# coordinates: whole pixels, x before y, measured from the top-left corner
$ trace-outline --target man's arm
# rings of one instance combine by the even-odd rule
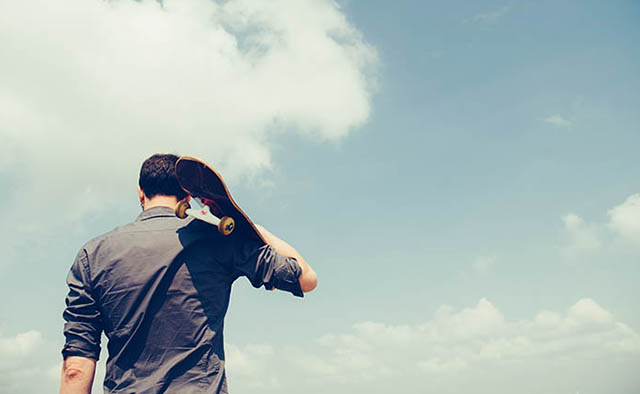
[[[95,372],[96,360],[78,356],[70,356],[65,358],[63,363],[61,377],[60,394],[90,394]]]
[[[296,259],[302,271],[302,273],[299,278],[300,285],[303,292],[309,292],[315,289],[317,285],[317,276],[313,269],[309,265],[298,252],[298,251],[286,242],[280,239],[261,226],[256,224],[256,226],[269,245],[278,253],[288,257],[292,257]]]
[[[95,365],[100,353],[100,342],[102,329],[101,314],[95,297],[92,290],[89,277],[88,256],[83,247],[79,252],[67,276],[67,283],[69,290],[65,301],[67,306],[62,314],[65,321],[64,332],[66,340],[62,350],[63,360],[60,389],[60,394],[80,393],[85,394],[90,393],[95,371]]]

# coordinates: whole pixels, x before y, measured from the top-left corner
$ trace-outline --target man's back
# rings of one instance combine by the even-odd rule
[[[109,340],[105,388],[110,392],[143,393],[182,392],[223,393],[227,392],[224,370],[223,325],[233,281],[240,276],[247,276],[254,286],[276,287],[302,297],[299,283],[300,269],[295,259],[278,254],[272,248],[253,241],[221,236],[213,227],[201,222],[176,219],[170,207],[155,207],[144,211],[135,221],[89,242],[81,249],[68,277],[70,290],[64,315],[67,341],[63,350],[65,357],[75,355],[98,359],[100,334],[103,329]]]

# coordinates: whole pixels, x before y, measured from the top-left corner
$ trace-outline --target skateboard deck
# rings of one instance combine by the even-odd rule
[[[176,173],[179,184],[191,197],[202,205],[202,209],[192,209],[187,201],[183,200],[178,203],[175,208],[176,216],[183,218],[190,216],[209,223],[217,227],[220,233],[226,236],[237,237],[245,237],[257,240],[266,245],[264,239],[254,224],[233,199],[222,177],[212,166],[197,158],[186,156],[182,156],[176,163]]]

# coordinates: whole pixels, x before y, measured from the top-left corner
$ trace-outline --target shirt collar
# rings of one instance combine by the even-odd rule
[[[141,213],[140,213],[136,219],[136,221],[141,221],[157,217],[175,217],[174,209],[170,207],[166,206],[157,206],[145,210]]]

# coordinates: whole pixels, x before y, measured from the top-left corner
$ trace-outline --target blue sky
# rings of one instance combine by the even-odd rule
[[[257,291],[241,280],[235,286],[225,332],[231,390],[242,392],[297,392],[303,383],[309,393],[334,392],[501,392],[598,393],[637,393],[640,383],[633,367],[640,363],[640,291],[640,197],[638,151],[640,144],[639,6],[633,2],[394,2],[352,0],[340,2],[274,2],[268,5],[236,0],[215,7],[206,1],[166,2],[164,11],[153,2],[116,2],[112,8],[94,4],[49,10],[39,1],[2,5],[0,52],[9,61],[0,66],[0,136],[3,142],[0,177],[5,193],[0,296],[0,384],[10,392],[53,390],[60,348],[66,272],[78,248],[87,240],[137,216],[135,182],[140,162],[156,150],[198,155],[221,168],[237,200],[254,219],[297,247],[319,274],[319,288],[301,301],[289,296]]]

